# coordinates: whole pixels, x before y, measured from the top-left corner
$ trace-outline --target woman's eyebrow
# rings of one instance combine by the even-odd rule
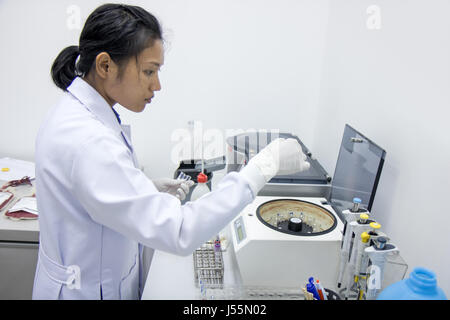
[[[143,63],[147,63],[152,64],[159,68],[160,66],[161,68],[161,64],[153,61],[147,61]]]

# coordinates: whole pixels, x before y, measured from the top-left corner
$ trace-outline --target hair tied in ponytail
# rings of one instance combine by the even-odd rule
[[[51,75],[54,82],[58,87],[67,92],[67,89],[72,82],[78,75],[76,64],[78,58],[80,54],[79,46],[69,46],[61,51],[61,52],[57,57],[54,62],[51,69]]]

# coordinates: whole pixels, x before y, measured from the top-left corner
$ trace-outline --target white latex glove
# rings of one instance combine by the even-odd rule
[[[254,162],[261,170],[266,179],[266,183],[268,181],[276,175],[284,175],[291,174],[309,169],[310,165],[306,160],[306,155],[304,154],[300,145],[295,139],[291,138],[287,139],[280,138],[273,141],[263,149],[249,161]]]
[[[296,140],[291,138],[287,139],[280,138],[273,141],[250,160],[246,167],[243,168],[241,172],[245,175],[255,195],[270,179],[277,175],[284,175],[291,174],[310,169],[310,164],[306,160],[306,156],[303,152],[300,145]]]
[[[152,180],[152,181],[157,189],[161,192],[165,192],[175,196],[180,200],[184,200],[189,192],[189,188],[194,185],[194,181],[190,180],[189,181],[166,178],[159,179]]]

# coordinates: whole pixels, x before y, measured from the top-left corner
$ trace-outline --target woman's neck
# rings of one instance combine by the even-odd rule
[[[111,107],[113,107],[116,103],[113,99],[109,98],[104,87],[103,83],[97,78],[93,72],[90,72],[89,74],[83,77],[84,82],[85,81],[95,89],[105,100],[110,106]]]

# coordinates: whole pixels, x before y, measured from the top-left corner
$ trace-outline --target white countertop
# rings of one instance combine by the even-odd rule
[[[245,300],[249,298],[253,300],[286,300],[304,300],[303,293],[297,288],[270,287],[264,286],[245,286],[242,281],[233,249],[228,248],[223,254],[224,266],[224,274],[223,289],[206,289],[205,296],[201,297],[200,289],[195,286],[195,281],[193,255],[185,257],[178,256],[160,251],[155,251],[142,296],[141,300],[222,300]]]
[[[169,300],[189,300],[196,299],[196,292],[194,282],[194,274],[193,259],[192,255],[185,257],[178,256],[160,251],[155,251],[146,281],[142,298],[144,300],[156,300],[160,299]]]
[[[193,254],[184,257],[160,251],[155,251],[148,274],[144,289],[142,296],[142,300],[194,300],[200,298],[200,290],[196,287],[195,282]],[[223,252],[224,270],[224,279],[223,281],[225,286],[236,286],[242,283],[236,261],[232,246],[228,246]]]

